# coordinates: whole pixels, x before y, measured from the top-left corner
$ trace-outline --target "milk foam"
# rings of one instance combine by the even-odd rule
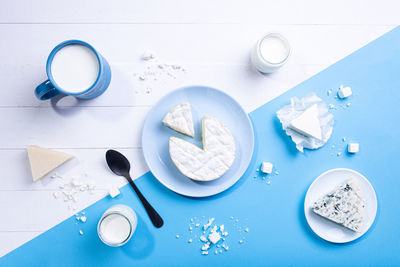
[[[73,93],[78,93],[84,91],[92,86],[95,82],[99,73],[99,63],[95,53],[89,48],[83,45],[73,44],[64,47],[57,52],[54,57],[51,66],[51,73],[56,84],[65,91]]]

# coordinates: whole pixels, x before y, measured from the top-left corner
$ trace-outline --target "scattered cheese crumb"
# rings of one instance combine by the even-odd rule
[[[201,249],[203,251],[208,250],[210,247],[210,243],[209,242],[205,244],[204,244]]]
[[[211,225],[215,219],[216,218],[210,218],[207,224],[203,225],[203,229],[206,230],[207,230],[207,228],[211,226]]]
[[[245,232],[249,232],[249,228],[247,226],[245,229]]]
[[[197,223],[196,222],[195,227],[199,227],[200,225],[201,224]]]
[[[337,155],[337,156],[341,156],[342,154],[342,152],[338,152]]]
[[[245,242],[243,240],[239,240],[240,245],[241,244]]]
[[[80,219],[80,221],[85,223],[87,219],[86,216],[81,216]]]
[[[204,255],[208,255],[208,251],[203,251],[202,254]]]
[[[224,225],[220,225],[220,231],[223,232],[224,230]]]
[[[179,239],[181,237],[178,235],[176,235],[176,238]]]
[[[150,51],[145,51],[142,56],[141,58],[143,58],[141,59],[147,61],[155,58],[155,54]]]
[[[346,137],[343,137],[342,140],[344,143],[346,141]]]
[[[189,238],[188,243],[192,243],[192,239],[190,239]]]
[[[83,235],[83,231],[81,230],[79,230],[79,234],[82,235]]]
[[[351,103],[347,103],[346,106],[349,107],[351,106]]]
[[[270,185],[271,182],[269,181],[267,181],[266,184]]]
[[[329,109],[334,109],[335,107],[335,105],[334,104],[330,104],[328,105]]]
[[[208,239],[204,236],[200,236],[200,240],[203,242],[207,243],[208,241]]]

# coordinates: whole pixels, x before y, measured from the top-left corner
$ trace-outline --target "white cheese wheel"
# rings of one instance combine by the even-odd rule
[[[225,125],[216,119],[208,116],[204,116],[202,121],[203,137],[203,149],[200,148],[182,139],[174,137],[170,137],[169,148],[170,155],[172,160],[182,174],[194,180],[201,181],[209,181],[214,180],[220,177],[229,170],[233,163],[235,158],[236,150],[235,140],[230,131]]]

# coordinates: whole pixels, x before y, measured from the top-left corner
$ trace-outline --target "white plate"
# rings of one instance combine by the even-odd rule
[[[350,242],[360,237],[366,233],[373,223],[375,219],[377,210],[377,200],[375,191],[369,181],[361,174],[351,169],[338,168],[336,169],[332,169],[322,174],[310,185],[305,198],[304,206],[306,219],[312,230],[320,237],[328,241],[336,243],[343,243]],[[362,231],[359,233],[348,229],[340,225],[326,219],[314,213],[311,209],[313,203],[336,188],[336,187],[350,178],[356,178],[362,190],[366,201],[366,213],[365,222]]]

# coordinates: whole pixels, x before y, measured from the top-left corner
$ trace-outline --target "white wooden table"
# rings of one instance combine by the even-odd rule
[[[64,1],[44,0],[37,1],[21,0],[2,0],[0,4],[0,138],[0,211],[0,257],[106,195],[111,185],[121,186],[125,184],[124,180],[111,175],[105,165],[104,154],[107,148],[116,148],[128,155],[133,165],[132,176],[137,177],[146,172],[147,168],[141,154],[140,134],[143,121],[148,110],[161,96],[178,87],[194,84],[202,84],[216,87],[230,94],[250,111],[279,95],[393,28],[399,21],[400,2],[396,0],[371,1],[367,0],[303,1],[283,0],[279,1],[263,0],[242,1],[216,0],[191,1],[133,0],[118,1],[96,0],[87,1],[77,0]],[[55,45],[67,39],[82,39],[94,45],[109,61],[113,74],[111,86],[104,95],[91,101],[81,102],[69,97],[61,99],[58,103],[37,100],[33,93],[34,88],[45,79],[45,64],[48,54]],[[30,143],[74,153],[78,159],[70,166],[86,173],[97,182],[94,194],[83,194],[76,204],[77,210],[72,210],[63,201],[53,198],[53,192],[58,189],[57,183],[48,178],[36,183],[32,182],[25,149]],[[279,31],[287,37],[293,47],[293,53],[287,65],[277,73],[268,76],[262,75],[253,70],[249,63],[249,51],[257,39],[269,31]],[[184,66],[188,71],[175,79],[165,78],[151,84],[139,81],[133,74],[145,70],[145,65],[139,57],[147,49],[154,51],[164,62],[176,62]],[[67,173],[66,165],[63,171]]]

